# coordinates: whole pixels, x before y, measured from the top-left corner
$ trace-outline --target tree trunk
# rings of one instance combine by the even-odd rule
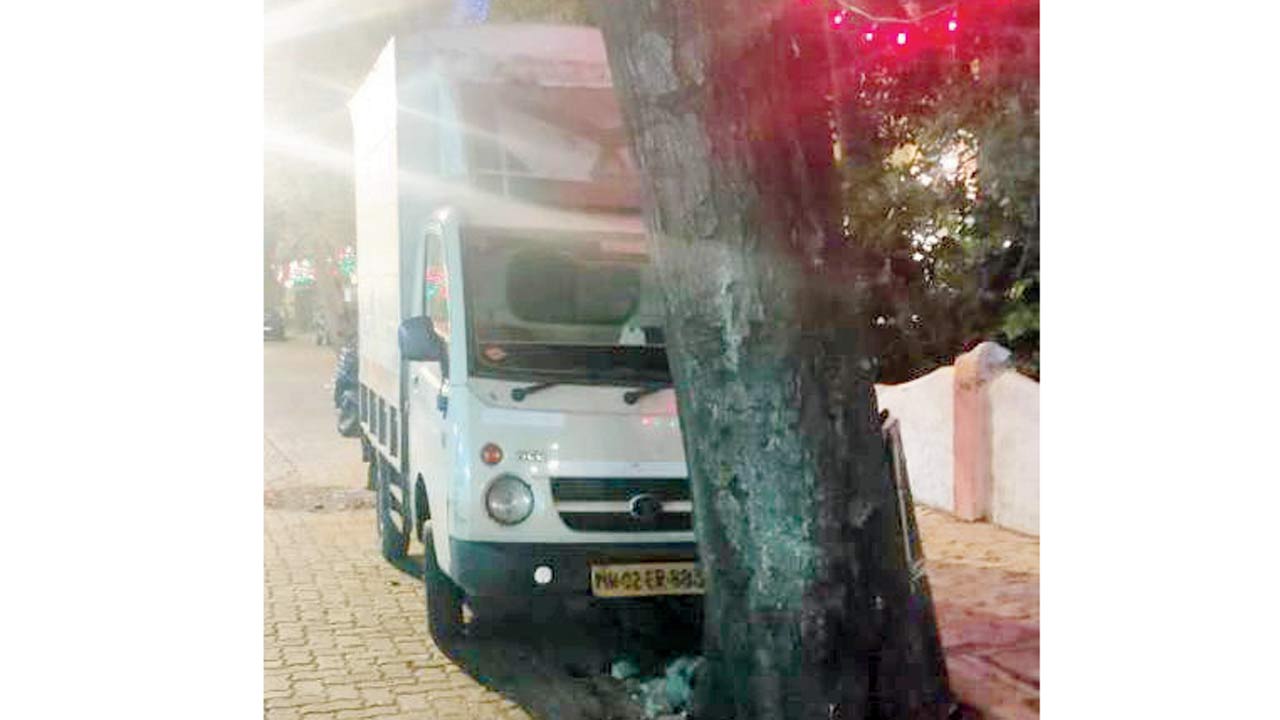
[[[899,510],[889,470],[873,386],[877,363],[866,341],[871,322],[865,311],[873,268],[863,267],[862,254],[841,232],[840,173],[833,155],[832,86],[823,2],[706,0],[603,0],[594,6],[606,39],[613,75],[650,198],[648,222],[667,309],[667,336],[694,496],[696,532],[709,583],[705,607],[705,671],[698,681],[696,715],[701,718],[850,718],[935,716],[949,701],[935,635],[907,632],[913,627],[932,628],[932,606],[913,606]]]

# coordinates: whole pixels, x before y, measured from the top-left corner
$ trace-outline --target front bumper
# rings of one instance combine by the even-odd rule
[[[469,595],[481,597],[499,597],[553,595],[590,595],[590,568],[592,564],[656,561],[692,561],[697,559],[696,543],[602,544],[548,544],[477,542],[450,538],[454,581]],[[538,585],[533,579],[534,571],[539,565],[552,568],[553,580],[545,585]]]

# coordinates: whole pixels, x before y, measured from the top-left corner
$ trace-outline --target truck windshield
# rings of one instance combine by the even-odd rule
[[[463,244],[468,333],[473,374],[505,378],[626,385],[670,381],[662,328],[662,309],[643,237],[616,239],[593,237],[558,238],[505,235],[468,237]]]

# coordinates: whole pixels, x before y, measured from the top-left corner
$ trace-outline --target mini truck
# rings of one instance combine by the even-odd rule
[[[375,490],[381,552],[392,561],[405,557],[412,534],[423,543],[428,627],[437,639],[455,635],[464,627],[464,604],[482,621],[487,607],[527,607],[533,598],[699,595],[703,587],[692,530],[692,498],[663,340],[663,312],[638,203],[638,184],[598,30],[574,27],[481,25],[391,39],[349,104],[353,131],[357,237],[359,423],[370,484]]]

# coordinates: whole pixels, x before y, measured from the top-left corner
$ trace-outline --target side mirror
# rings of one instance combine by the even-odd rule
[[[425,315],[403,320],[398,331],[398,342],[400,351],[404,359],[412,361],[426,361],[430,362],[443,361],[446,353],[445,341],[436,333],[431,319]]]

